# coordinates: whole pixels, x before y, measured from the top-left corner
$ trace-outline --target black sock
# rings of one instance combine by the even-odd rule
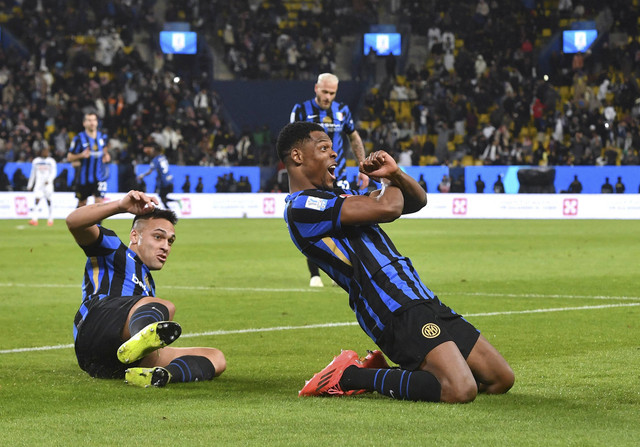
[[[190,382],[206,380],[210,380],[214,378],[215,374],[215,367],[208,358],[202,356],[186,355],[174,359],[166,368],[172,375],[171,382]]]
[[[319,268],[314,262],[309,259],[307,259],[308,268],[310,273],[311,277],[320,275]]]
[[[167,321],[171,318],[167,307],[159,303],[150,303],[140,306],[132,315],[129,322],[129,331],[132,337],[134,335],[148,325],[155,322],[163,321]]]
[[[365,389],[371,391],[377,391],[382,394],[400,400],[439,402],[441,397],[441,386],[438,380],[431,373],[424,371],[410,371],[397,368],[383,369],[373,369],[359,368],[352,365],[345,370],[340,381],[340,387],[345,390]]]

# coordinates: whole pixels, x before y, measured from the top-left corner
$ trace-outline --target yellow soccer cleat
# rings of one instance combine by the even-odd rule
[[[148,354],[156,350],[172,343],[180,337],[181,333],[181,327],[178,323],[171,321],[162,321],[153,323],[148,325],[125,342],[118,348],[117,355],[120,362],[127,364],[134,362],[144,357]]]
[[[159,367],[148,368],[137,367],[133,368],[130,368],[125,371],[125,383],[135,386],[146,388],[150,386],[159,387],[164,387],[171,379],[171,374],[165,368]]]

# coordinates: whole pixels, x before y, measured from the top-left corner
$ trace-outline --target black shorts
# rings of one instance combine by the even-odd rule
[[[106,182],[97,182],[93,183],[87,184],[80,185],[82,184],[76,184],[76,191],[75,195],[78,200],[83,201],[92,196],[97,197],[104,198],[106,193]]]
[[[384,330],[377,343],[380,348],[389,358],[403,369],[410,370],[416,370],[429,352],[437,346],[447,341],[454,341],[466,360],[481,333],[460,315],[454,312],[437,298],[415,305],[394,316],[386,325]]]
[[[162,187],[159,188],[159,196],[162,198],[166,198],[168,194],[173,193],[173,188],[174,190],[173,184],[169,184],[169,185]]]
[[[117,350],[123,342],[121,335],[129,313],[132,308],[143,296],[132,296],[130,297],[111,297],[100,300],[96,299],[92,300],[88,306],[89,310],[85,319],[80,325],[75,342],[75,351],[79,366],[91,376],[98,378],[124,378],[126,368],[138,365],[140,361],[124,364],[117,359]]]

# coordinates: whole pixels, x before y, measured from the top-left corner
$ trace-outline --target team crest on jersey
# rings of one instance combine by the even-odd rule
[[[428,323],[423,326],[421,331],[423,336],[426,338],[430,339],[435,338],[440,335],[441,331],[438,325],[437,325],[433,323]]]
[[[305,204],[305,208],[313,209],[319,211],[324,211],[327,205],[328,201],[327,199],[323,199],[315,197],[309,196]]]
[[[344,118],[344,114],[341,112],[337,112],[335,115],[337,120],[340,121],[342,121]]]

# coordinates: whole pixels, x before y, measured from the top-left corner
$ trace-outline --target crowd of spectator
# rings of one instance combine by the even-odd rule
[[[364,109],[360,111],[361,136],[372,147],[383,147],[391,151],[405,164],[430,164],[456,166],[464,163],[501,165],[516,164],[547,165],[639,165],[640,133],[640,45],[638,39],[638,11],[628,2],[616,0],[612,2],[582,1],[573,5],[570,0],[553,2],[555,9],[545,9],[546,2],[468,0],[454,3],[432,0],[404,2],[398,12],[416,34],[423,34],[428,43],[428,58],[420,68],[411,63],[402,74],[391,73],[367,95]],[[595,20],[603,35],[594,51],[572,55],[553,52],[548,63],[549,72],[542,72],[539,63],[540,54],[534,50],[534,42],[540,44],[543,29],[550,35],[559,29],[560,21]],[[610,46],[615,37],[622,43]]]
[[[2,162],[32,160],[43,146],[49,146],[56,161],[64,161],[74,134],[82,130],[82,115],[89,110],[96,111],[101,123],[101,128],[110,138],[114,162],[124,164],[149,162],[142,150],[143,142],[151,138],[162,146],[170,162],[183,165],[254,165],[260,163],[259,148],[254,142],[264,140],[265,129],[258,129],[251,134],[251,144],[247,144],[247,135],[236,135],[221,111],[221,102],[217,93],[208,88],[208,73],[195,72],[181,78],[181,60],[161,55],[155,36],[163,28],[154,15],[155,0],[118,1],[78,0],[60,0],[54,1],[25,0],[21,1],[0,1],[0,21],[4,32],[10,32],[19,44],[0,51],[0,158]]]
[[[263,1],[259,0],[221,1],[194,0],[188,9],[175,5],[170,17],[199,17],[196,22],[206,24],[205,32],[215,32],[212,41],[224,50],[224,62],[237,79],[287,79],[308,80],[315,79],[319,73],[335,71],[337,44],[344,35],[367,32],[370,24],[377,23],[377,0],[347,2],[336,0],[320,0],[292,2],[296,8],[289,10],[283,0]]]
[[[237,79],[315,79],[318,72],[335,71],[337,45],[344,34],[360,34],[377,21],[380,8],[391,8],[401,25],[409,25],[412,33],[427,39],[428,58],[397,73],[395,59],[389,58],[387,77],[367,94],[364,108],[354,111],[361,125],[360,132],[369,147],[384,148],[394,153],[402,164],[460,165],[465,160],[478,164],[587,165],[640,164],[640,114],[638,12],[628,1],[562,0],[557,2],[492,0],[439,0],[379,2],[375,0],[301,2],[293,20],[284,0],[203,1],[164,2],[165,16],[157,18],[157,0],[0,0],[0,25],[21,43],[0,52],[0,161],[31,161],[43,146],[49,146],[56,161],[64,161],[72,136],[80,130],[84,111],[96,109],[104,131],[111,137],[114,162],[128,165],[149,162],[141,150],[144,141],[151,138],[163,147],[171,164],[217,166],[274,164],[271,133],[266,127],[235,133],[218,94],[210,88],[212,75],[203,68],[184,73],[184,59],[162,55],[155,38],[165,22],[186,21],[213,46],[222,49],[226,65]],[[562,20],[594,20],[604,32],[595,51],[572,56],[556,52],[550,55],[548,74],[540,72],[538,50],[543,30],[558,31]],[[391,104],[409,104],[404,113]]]

